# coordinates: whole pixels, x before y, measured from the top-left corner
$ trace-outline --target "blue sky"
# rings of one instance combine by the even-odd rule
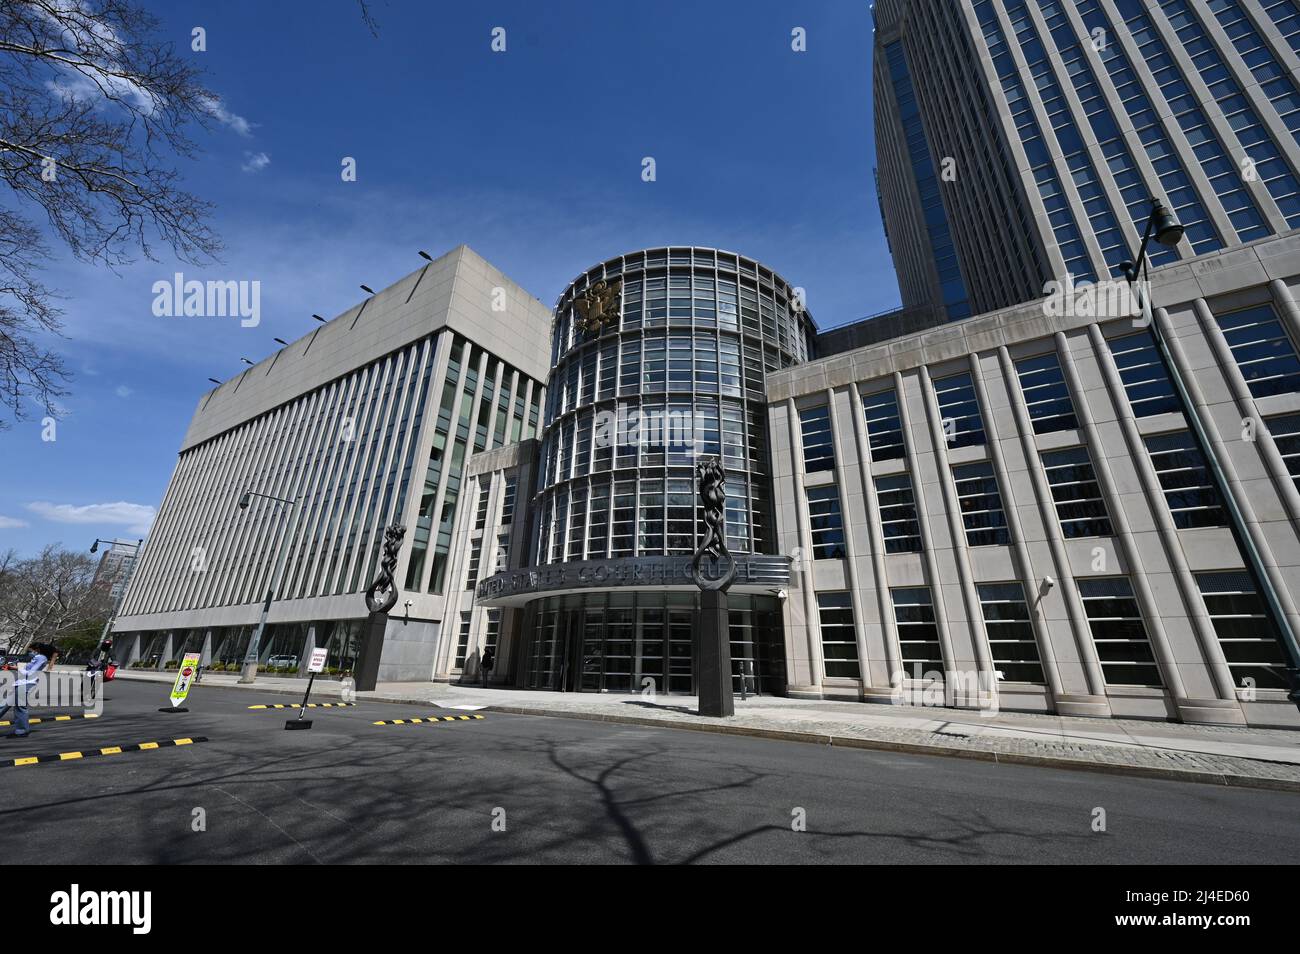
[[[452,3],[374,0],[379,38],[367,31],[353,2],[147,2],[179,48],[199,59],[229,118],[198,137],[203,153],[179,165],[189,189],[217,204],[214,222],[227,247],[220,265],[182,268],[187,279],[259,280],[262,323],[247,329],[235,319],[155,318],[151,285],[178,270],[169,258],[112,271],[76,263],[59,247],[44,278],[63,293],[67,339],[59,345],[75,375],[54,442],[43,441],[39,415],[0,434],[7,467],[0,491],[0,547],[31,553],[50,541],[86,547],[95,536],[135,538],[144,532],[174,467],[178,445],[209,376],[224,380],[273,351],[275,335],[290,341],[311,330],[313,311],[331,318],[360,299],[359,283],[379,289],[419,266],[418,248],[437,256],[464,241],[549,305],[568,281],[589,265],[621,252],[659,244],[718,245],[758,258],[807,291],[809,309],[823,329],[895,306],[899,298],[872,185],[870,6],[859,0],[664,0],[648,3],[577,0]],[[189,52],[194,26],[207,30],[207,52]],[[357,182],[341,181],[344,156],[356,158]],[[807,53],[790,50],[795,26],[807,31]],[[641,160],[654,156],[658,180],[642,182]],[[506,52],[491,52],[491,30],[506,30]]]

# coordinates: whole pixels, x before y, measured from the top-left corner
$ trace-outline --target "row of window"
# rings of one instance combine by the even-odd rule
[[[1144,440],[1174,523],[1179,529],[1227,525],[1222,502],[1209,474],[1207,465],[1189,430],[1150,435]],[[1041,461],[1064,538],[1112,536],[1114,532],[1103,493],[1087,449],[1081,446],[1041,452]],[[951,470],[968,546],[1008,545],[1010,537],[996,474],[989,460],[954,465]],[[886,553],[919,552],[922,548],[915,494],[909,473],[876,476],[874,483],[884,548]],[[814,559],[844,558],[844,523],[836,485],[824,485],[807,489]],[[1292,430],[1278,443],[1293,476],[1300,468],[1300,414],[1279,419]]]
[[[1286,688],[1283,657],[1277,631],[1250,574],[1244,571],[1196,573],[1197,583],[1234,683],[1243,688]],[[1076,581],[1103,676],[1109,686],[1159,687],[1164,684],[1149,641],[1140,608],[1126,576],[1080,579]],[[990,655],[999,680],[1044,685],[1045,679],[1030,604],[1020,581],[980,583],[976,587]],[[891,587],[890,591],[901,663],[908,679],[946,671],[930,587]],[[861,679],[860,655],[850,592],[829,591],[817,594],[825,677]]]
[[[474,453],[531,438],[537,430],[543,387],[478,346],[456,335],[452,341],[442,392],[435,407],[437,415],[412,542],[404,589],[441,593],[445,587],[456,506],[459,499],[465,461]]]
[[[645,468],[634,476],[606,475],[573,481],[543,493],[537,501],[539,520],[537,559],[538,564],[594,559],[693,554],[704,532],[703,508],[699,502],[694,473],[690,468]],[[735,553],[772,552],[767,479],[760,476],[749,477],[743,471],[727,475],[726,523],[727,547]]]
[[[476,490],[477,502],[474,524],[469,536],[468,545],[469,557],[465,588],[472,589],[478,582],[481,563],[486,555],[489,575],[506,571],[509,564],[509,542],[517,489],[517,474],[511,473],[504,477],[503,483],[500,520],[495,535],[491,536],[492,550],[485,554],[484,544],[489,536],[486,532],[490,495],[488,487],[481,482]]]
[[[1222,315],[1217,319],[1253,397],[1300,391],[1300,359],[1270,304]],[[1204,457],[1189,430],[1147,436],[1145,442],[1176,527],[1225,526],[1226,519]],[[1111,536],[1113,529],[1087,448],[1080,446],[1043,452],[1041,457],[1064,537]],[[1135,417],[1180,411],[1181,404],[1150,331],[1110,339],[1108,344]],[[1055,351],[1016,361],[1017,375],[1035,434],[1078,429],[1078,423],[1068,385]],[[996,478],[989,462],[953,466],[953,477],[970,546],[1006,544],[1008,536]],[[934,379],[933,388],[946,442],[953,447],[984,444],[987,439],[975,387],[969,371]],[[877,477],[875,485],[886,552],[918,551],[921,543],[911,476],[905,473]],[[871,460],[880,461],[905,457],[906,451],[896,390],[890,387],[861,396]],[[837,489],[824,486],[808,492],[815,559],[843,556],[843,523]],[[799,411],[804,470],[810,474],[835,470],[836,459],[829,407],[823,404]],[[1300,474],[1299,414],[1265,418],[1291,474]]]
[[[591,406],[594,402],[639,395],[672,393],[720,395],[764,400],[766,374],[794,364],[794,358],[773,345],[726,334],[688,333],[633,335],[604,339],[599,344],[567,358],[552,374],[551,399],[547,408],[548,422],[577,409]]]
[[[545,488],[577,478],[612,471],[633,471],[649,467],[693,466],[699,456],[719,456],[728,472],[766,473],[768,456],[766,415],[762,403],[700,397],[680,401],[642,400],[583,410],[549,426],[542,452],[541,487]]]
[[[586,287],[575,284],[572,296],[557,306],[552,359],[553,367],[571,349],[593,338],[643,329],[664,328],[742,331],[748,336],[778,346],[797,360],[806,360],[810,354],[801,303],[782,281],[769,279],[765,283],[744,270],[738,276],[706,267],[675,267],[628,275],[620,280],[616,314],[596,329],[586,330],[572,300],[586,293]],[[603,281],[616,282],[616,273],[606,267]]]
[[[244,604],[263,597],[274,568],[277,535],[284,535],[279,593],[283,599],[352,593],[368,584],[382,541],[382,528],[402,513],[415,461],[417,442],[438,350],[446,344],[431,337],[411,344],[183,452],[123,609],[129,615]],[[245,490],[297,501],[291,509],[257,496],[246,511],[235,505]]]

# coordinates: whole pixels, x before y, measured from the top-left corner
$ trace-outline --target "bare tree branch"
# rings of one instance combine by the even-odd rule
[[[209,125],[220,99],[202,85],[200,70],[157,36],[158,21],[131,0],[5,0],[0,3],[0,185],[0,284],[0,404],[19,420],[33,403],[52,415],[70,375],[47,341],[62,332],[56,297],[36,276],[51,253],[30,213],[42,214],[48,229],[77,259],[116,268],[143,256],[155,261],[163,245],[183,261],[197,264],[214,260],[222,246],[208,224],[213,206],[182,188],[175,162],[197,152],[188,130]]]
[[[90,620],[106,618],[110,605],[109,588],[94,585],[98,562],[86,553],[66,550],[59,543],[46,546],[37,556],[24,560],[19,560],[12,550],[0,556],[0,642],[7,641],[9,651],[21,651],[34,640],[57,641],[60,636],[84,626]]]

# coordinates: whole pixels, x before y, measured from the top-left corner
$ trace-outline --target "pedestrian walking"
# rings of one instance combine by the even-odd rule
[[[13,707],[15,714],[15,730],[6,736],[20,738],[29,735],[29,702],[32,688],[36,685],[40,672],[48,668],[57,657],[59,651],[54,645],[46,643],[32,643],[33,658],[17,672],[12,701],[0,710],[0,719]]]
[[[494,649],[488,646],[483,652],[480,665],[480,684],[485,685],[490,679],[494,664]]]

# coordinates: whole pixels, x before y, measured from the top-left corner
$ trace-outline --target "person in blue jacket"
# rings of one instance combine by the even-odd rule
[[[38,681],[39,673],[46,669],[58,655],[58,650],[54,645],[46,643],[33,643],[31,648],[33,652],[33,658],[16,672],[13,699],[0,710],[1,720],[11,707],[15,710],[15,729],[5,737],[21,738],[29,735],[29,721],[28,704],[31,691]]]

